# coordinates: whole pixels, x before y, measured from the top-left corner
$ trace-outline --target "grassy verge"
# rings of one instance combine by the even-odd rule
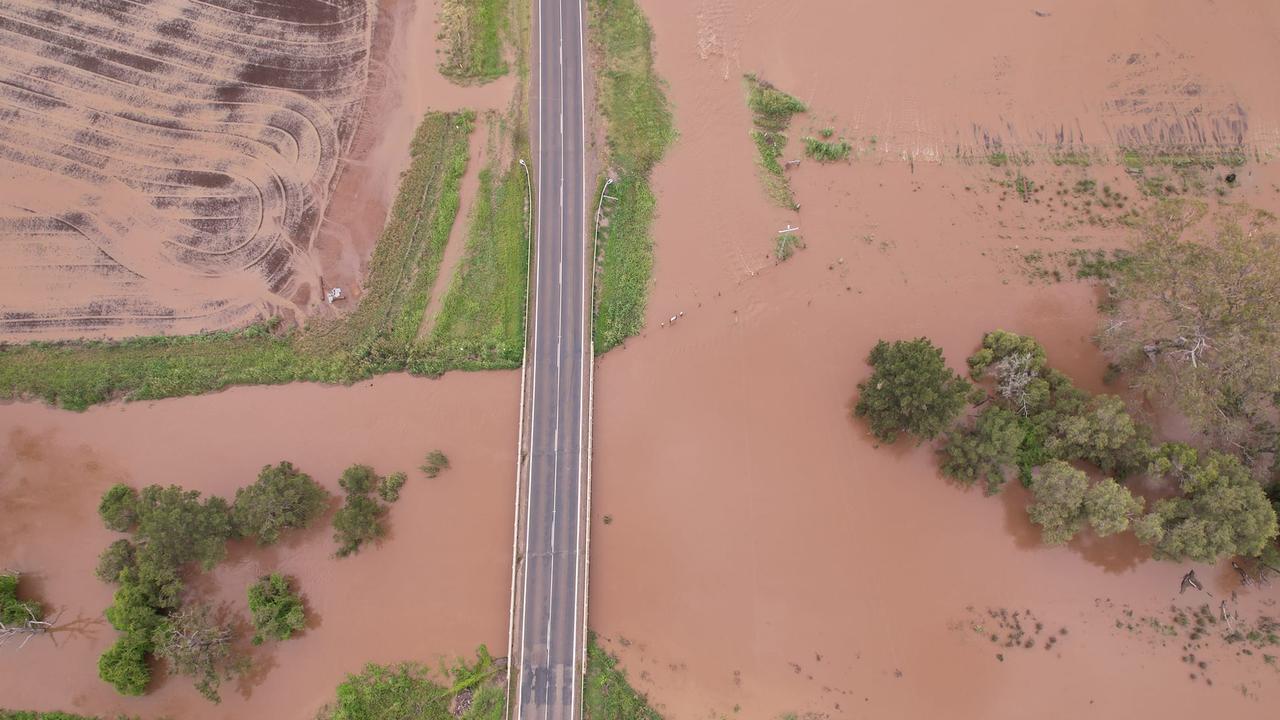
[[[505,75],[509,69],[504,54],[511,10],[511,0],[443,0],[439,14],[440,38],[444,50],[439,69],[443,75],[460,84],[484,83]]]
[[[0,720],[104,720],[98,716],[86,716],[55,711],[48,712],[18,711],[0,709]],[[115,720],[131,720],[131,718],[122,715],[116,716]]]
[[[275,384],[303,380],[346,384],[379,373],[406,369],[415,349],[413,343],[458,208],[460,180],[468,162],[468,138],[475,120],[472,112],[453,113],[429,113],[420,125],[412,144],[412,161],[371,261],[365,294],[356,310],[344,319],[313,323],[285,335],[276,333],[276,322],[261,323],[239,331],[175,337],[147,337],[118,342],[39,343],[0,347],[0,399],[36,398],[74,410],[114,399],[142,400],[198,394],[241,384]]]
[[[671,111],[660,81],[653,68],[652,30],[635,0],[590,0],[590,21],[597,59],[600,110],[606,119],[607,165],[616,177],[609,194],[618,199],[606,201],[597,254],[598,267],[594,335],[596,353],[603,353],[642,330],[652,262],[651,226],[657,206],[649,184],[650,173],[676,136]]]
[[[795,98],[753,75],[747,74],[744,78],[748,105],[752,111],[754,128],[751,133],[759,155],[758,159],[766,189],[770,197],[784,207],[795,208],[796,202],[782,165],[779,161],[787,141],[786,131],[793,115],[807,111],[805,105]]]
[[[525,339],[524,314],[529,266],[526,203],[528,190],[525,169],[512,160],[505,169],[492,165],[481,171],[476,203],[472,213],[465,254],[440,308],[430,335],[409,366],[416,373],[435,374],[451,368],[474,369],[515,368],[521,364]],[[517,150],[523,149],[525,133],[518,132]]]
[[[317,713],[318,720],[400,720],[405,717],[420,720],[501,720],[505,711],[504,673],[482,644],[474,665],[461,660],[453,667],[435,676],[424,666],[416,663],[404,663],[388,666],[370,664],[359,674],[349,675],[336,691],[337,701]]]
[[[661,715],[649,705],[646,697],[635,690],[628,681],[625,672],[617,667],[617,661],[598,645],[594,632],[588,634],[586,677],[584,687],[584,720],[662,720]]]

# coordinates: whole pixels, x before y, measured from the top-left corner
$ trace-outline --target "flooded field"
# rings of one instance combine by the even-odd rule
[[[1171,609],[1237,599],[1242,619],[1275,616],[1279,588],[1240,588],[1231,568],[1196,567],[1214,597],[1179,595],[1178,579],[1190,566],[1152,562],[1129,535],[1044,548],[1024,512],[1027,495],[1017,486],[992,499],[939,478],[932,450],[905,442],[881,449],[849,414],[867,353],[878,338],[932,337],[956,368],[994,327],[1034,335],[1046,345],[1050,362],[1090,391],[1101,392],[1104,362],[1094,346],[1097,290],[1052,261],[1078,249],[1116,247],[1126,238],[1117,216],[1147,200],[1117,159],[1120,145],[1154,149],[1171,142],[1250,149],[1236,185],[1224,185],[1220,171],[1206,172],[1196,193],[1280,210],[1273,154],[1280,106],[1263,70],[1280,60],[1275,9],[1263,3],[1073,3],[891,4],[701,0],[689,3],[642,2],[656,33],[657,62],[675,108],[681,138],[653,175],[659,204],[654,285],[645,333],[602,359],[597,376],[591,624],[658,708],[674,720],[719,716],[766,720],[790,712],[834,717],[949,718],[1264,716],[1275,699],[1280,675],[1263,651],[1220,642],[1196,646],[1170,624]],[[801,208],[797,213],[772,205],[757,178],[741,75],[755,72],[810,105],[793,123],[786,159],[802,157],[797,139],[827,126],[856,146],[852,163],[821,166],[807,160],[789,175]],[[777,230],[798,225],[805,245],[783,264],[772,255]],[[1108,208],[1071,197],[1081,180],[1107,189]],[[990,156],[1024,152],[1035,161],[1013,169]],[[1055,152],[1104,158],[1054,164]],[[1014,191],[1024,176],[1037,190]]]
[[[446,382],[389,376],[348,389],[299,384],[274,388],[243,388],[198,398],[98,407],[79,415],[32,405],[0,405],[0,506],[6,510],[0,528],[0,566],[24,571],[24,588],[61,616],[55,643],[38,637],[20,651],[11,646],[0,650],[0,697],[5,707],[182,718],[312,718],[347,672],[357,672],[367,662],[423,661],[431,665],[471,654],[482,641],[498,655],[505,655],[509,593],[514,447],[519,379],[516,373],[453,374]],[[95,509],[103,491],[113,483],[177,485],[228,498],[253,480],[263,465],[288,459],[335,494],[340,471],[355,462],[372,464],[378,472],[408,471],[410,480],[389,515],[387,538],[349,558],[335,559],[329,512],[314,526],[262,551],[247,543],[233,543],[227,559],[211,573],[196,575],[187,586],[247,620],[246,589],[261,574],[277,571],[297,577],[310,616],[306,630],[294,639],[245,648],[253,664],[248,674],[224,686],[220,706],[201,699],[186,678],[153,680],[149,696],[124,699],[97,677],[97,658],[118,636],[102,616],[114,588],[93,577],[98,553],[118,535],[104,529]],[[447,452],[453,468],[433,480],[416,471],[425,453],[435,447]]]

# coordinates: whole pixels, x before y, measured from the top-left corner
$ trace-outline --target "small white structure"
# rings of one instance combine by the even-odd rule
[[[343,299],[344,297],[342,289],[338,287],[334,287],[327,291],[326,296],[326,301],[331,304],[336,300]]]

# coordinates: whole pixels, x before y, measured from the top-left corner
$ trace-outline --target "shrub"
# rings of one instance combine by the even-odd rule
[[[380,482],[378,488],[378,492],[381,499],[389,503],[397,501],[399,497],[400,491],[407,479],[406,473],[398,472],[383,478]]]
[[[274,573],[263,577],[248,588],[248,602],[255,632],[251,642],[259,645],[267,639],[286,640],[305,626],[305,609],[301,598],[291,590],[289,580],[281,574]]]
[[[108,529],[119,532],[124,532],[129,530],[137,520],[137,507],[138,495],[135,489],[123,484],[117,484],[109,488],[103,496],[98,509],[99,514]]]
[[[425,473],[428,478],[436,478],[442,471],[450,468],[450,462],[446,455],[439,450],[434,450],[427,454],[425,463],[419,468]]]
[[[363,544],[381,537],[385,534],[385,528],[380,519],[386,513],[386,507],[362,494],[348,494],[344,506],[335,514],[333,522],[335,531],[334,540],[339,544],[338,556],[344,557],[358,551]]]
[[[882,442],[893,443],[899,432],[907,432],[923,440],[933,438],[954,420],[964,406],[970,386],[946,366],[941,350],[924,337],[911,341],[879,342],[871,352],[868,361],[874,369],[871,377],[858,385],[859,395],[854,411],[856,416],[866,418],[875,437]]]
[[[43,606],[38,602],[29,600],[25,601],[18,599],[17,593],[21,575],[15,572],[0,573],[0,623],[20,625],[32,619],[40,620],[44,618]]]
[[[371,467],[366,465],[353,465],[345,470],[339,480],[339,485],[349,494],[364,494],[372,491],[378,482],[379,478]]]

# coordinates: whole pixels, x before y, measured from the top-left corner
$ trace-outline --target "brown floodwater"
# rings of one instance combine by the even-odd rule
[[[61,615],[56,642],[37,637],[19,652],[13,644],[0,650],[0,705],[15,708],[182,718],[312,718],[347,672],[358,672],[366,662],[424,661],[430,665],[471,654],[482,641],[500,655],[506,642],[511,552],[513,437],[517,423],[517,373],[473,373],[435,381],[396,375],[346,388],[301,384],[269,388],[241,388],[203,397],[98,407],[79,415],[32,404],[0,405],[0,566],[24,571],[23,589]],[[118,636],[102,617],[113,589],[93,576],[97,554],[118,535],[104,529],[95,511],[102,492],[112,484],[175,484],[228,498],[254,479],[261,466],[288,459],[336,494],[341,469],[356,462],[371,464],[380,474],[406,470],[411,478],[389,515],[389,534],[379,545],[336,560],[328,519],[265,550],[235,542],[224,564],[189,581],[189,587],[247,622],[246,587],[260,575],[279,571],[298,578],[310,620],[300,637],[249,649],[253,667],[245,676],[224,685],[220,706],[204,701],[185,678],[158,678],[145,698],[124,698],[96,677],[96,659]],[[415,469],[434,447],[448,454],[453,468],[431,481]]]
[[[1104,362],[1090,341],[1097,321],[1093,288],[1031,275],[1025,256],[1116,245],[1125,237],[1112,212],[1094,223],[1056,192],[1088,177],[1140,203],[1135,182],[1114,166],[1058,167],[1042,160],[1024,171],[1046,191],[1023,203],[1004,185],[1013,179],[984,160],[994,146],[1042,153],[1062,142],[1113,153],[1117,143],[1142,145],[1188,137],[1274,150],[1280,105],[1266,76],[1280,58],[1277,9],[1263,2],[1203,3],[878,3],[712,0],[678,3],[641,0],[656,32],[657,63],[675,107],[680,139],[653,175],[659,202],[654,285],[644,334],[600,360],[596,390],[591,623],[651,701],[673,720],[718,716],[766,719],[788,712],[892,718],[1262,717],[1276,697],[1276,669],[1221,642],[1196,649],[1193,663],[1184,662],[1186,635],[1166,636],[1141,619],[1178,607],[1237,598],[1242,619],[1272,614],[1280,588],[1240,588],[1230,568],[1153,562],[1129,535],[1102,540],[1086,535],[1064,548],[1045,548],[1023,512],[1028,497],[1015,483],[994,499],[939,478],[930,446],[877,447],[849,411],[876,339],[930,336],[958,370],[988,329],[1003,328],[1038,336],[1054,364],[1091,391],[1101,391]],[[756,72],[811,104],[812,112],[793,121],[793,137],[828,126],[855,142],[857,160],[832,166],[803,165],[790,176],[802,209],[796,213],[770,206],[757,179],[740,75]],[[1228,196],[1276,210],[1273,166],[1249,162]],[[1044,625],[1031,648],[1007,648],[1000,610]],[[783,264],[772,259],[775,231],[798,224],[807,246]],[[1178,594],[1179,577],[1194,566],[1215,598]],[[684,311],[674,327],[659,322]],[[800,156],[794,137],[786,159]]]

